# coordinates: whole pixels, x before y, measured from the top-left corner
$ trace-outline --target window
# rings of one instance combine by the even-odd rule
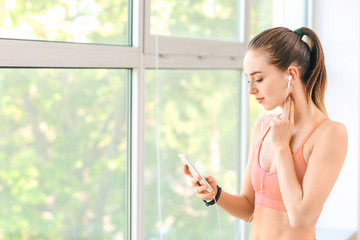
[[[0,189],[1,203],[0,230],[2,238],[7,239],[119,239],[124,239],[126,232],[126,177],[127,165],[126,160],[127,146],[126,137],[127,133],[126,116],[126,84],[128,76],[128,70],[88,69],[0,69],[1,106],[0,111],[1,124],[0,157]]]
[[[175,239],[182,233],[203,238],[206,231],[214,237],[218,232],[215,219],[217,214],[214,208],[207,208],[194,195],[186,177],[181,173],[182,165],[176,154],[184,151],[207,174],[214,175],[227,192],[239,193],[242,174],[247,159],[249,126],[261,112],[247,95],[246,83],[242,78],[242,62],[248,40],[263,29],[281,24],[294,28],[311,23],[307,9],[311,9],[309,1],[249,0],[202,0],[198,1],[150,0],[77,0],[43,1],[0,0],[0,132],[0,238],[9,239],[53,238],[110,239],[158,239],[159,233]],[[239,238],[239,220],[221,212],[222,236],[227,239]],[[194,219],[203,223],[194,228],[189,221]],[[161,213],[158,213],[158,196],[161,190]],[[296,13],[288,11],[290,6],[297,6]]]
[[[148,70],[146,74],[146,96],[145,107],[146,111],[145,150],[145,214],[145,235],[147,239],[158,239],[158,234],[160,230],[166,239],[175,239],[182,235],[184,239],[200,238],[207,239],[218,235],[217,217],[216,208],[206,208],[203,202],[196,198],[190,185],[189,180],[182,172],[182,163],[176,156],[180,153],[186,153],[202,171],[205,175],[213,175],[221,186],[226,185],[226,191],[236,192],[240,178],[239,173],[240,111],[240,72],[232,70],[160,70],[157,75],[154,70]],[[222,237],[226,239],[236,239],[236,219],[222,212],[221,216],[222,224]],[[159,190],[161,194],[161,209],[159,209],[157,195]],[[200,223],[194,228],[194,222]],[[160,166],[161,174],[157,173]]]

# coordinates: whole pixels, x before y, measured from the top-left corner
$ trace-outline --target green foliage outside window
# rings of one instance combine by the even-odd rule
[[[159,239],[159,231],[163,232],[165,239],[211,239],[218,235],[217,215],[215,206],[206,207],[202,201],[196,198],[188,179],[182,172],[183,165],[177,156],[180,153],[186,153],[202,171],[206,175],[213,175],[217,180],[219,185],[224,186],[227,192],[235,192],[241,176],[238,175],[239,165],[239,143],[240,135],[239,131],[240,105],[240,72],[231,70],[160,70],[158,74],[158,83],[156,83],[156,72],[149,70],[146,75],[146,118],[145,185],[145,233],[146,239]],[[222,239],[234,239],[236,235],[236,219],[220,210],[222,226]],[[162,220],[162,228],[160,229],[158,210],[157,186],[158,176],[160,181]],[[157,175],[157,166],[159,156],[161,175]]]
[[[126,197],[125,188],[126,156],[126,108],[125,89],[127,74],[126,70],[110,70],[102,69],[96,70],[44,69],[40,70],[20,69],[1,69],[0,74],[0,127],[1,131],[0,144],[0,239],[124,239],[126,223],[125,213]]]
[[[237,41],[239,37],[239,27],[240,23],[238,14],[240,10],[237,0],[199,0],[195,1],[191,0],[183,0],[179,1],[171,0],[151,0],[151,33],[154,34],[187,37],[212,39],[230,41]]]
[[[59,41],[89,43],[100,43],[126,45],[129,44],[129,30],[128,13],[129,9],[127,0],[64,0],[60,1],[56,0],[38,0],[34,1],[24,0],[4,0],[0,2],[0,38],[13,38],[38,40]]]

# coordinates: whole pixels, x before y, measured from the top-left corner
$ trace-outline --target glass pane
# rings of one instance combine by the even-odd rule
[[[239,157],[240,89],[240,72],[229,70],[162,70],[158,71],[158,80],[156,85],[156,70],[147,70],[146,75],[146,91],[145,174],[145,239],[159,239],[159,231],[163,233],[165,239],[212,239],[219,234],[216,207],[206,207],[202,201],[196,198],[188,178],[182,172],[183,165],[177,156],[180,153],[186,153],[191,160],[200,168],[204,175],[211,175],[215,177],[219,185],[229,192],[236,193],[240,177],[237,171],[240,163]],[[236,218],[221,211],[222,239],[236,239]],[[161,194],[161,219],[162,227],[160,230],[160,221],[157,195],[159,190]],[[157,173],[158,160],[161,174]],[[158,188],[158,176],[160,184]],[[159,140],[157,145],[157,135]]]
[[[250,15],[251,19],[250,34],[250,39],[252,38],[261,32],[269,28],[279,26],[287,27],[290,29],[294,30],[303,26],[306,26],[307,22],[306,18],[307,16],[306,12],[307,8],[308,0],[289,0],[285,1],[281,0],[250,0],[251,9],[251,13]]]
[[[251,19],[250,24],[251,24],[250,29],[250,39],[251,39],[261,32],[269,28],[273,27],[273,0],[253,0],[250,2],[251,6],[251,10],[250,15]]]
[[[230,41],[238,41],[240,32],[239,3],[240,0],[183,0],[179,1],[173,0],[151,0],[151,34],[198,38],[203,38]]]
[[[126,222],[126,131],[126,92],[127,70],[86,69],[82,70],[66,69],[0,69],[0,117],[1,121],[0,154],[0,239],[124,239]]]
[[[24,0],[5,0],[0,2],[0,38],[6,38],[40,40],[88,43],[101,43],[125,45],[130,44],[128,40],[129,25],[128,6],[128,0],[63,0],[59,1],[51,0],[32,1]]]

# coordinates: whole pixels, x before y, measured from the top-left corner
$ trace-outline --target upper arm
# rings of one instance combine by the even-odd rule
[[[348,141],[347,132],[345,126],[337,122],[332,122],[325,126],[320,135],[318,141],[314,144],[312,152],[309,158],[307,169],[302,183],[303,195],[303,212],[307,213],[314,217],[318,214],[330,193],[340,172],[346,156]]]

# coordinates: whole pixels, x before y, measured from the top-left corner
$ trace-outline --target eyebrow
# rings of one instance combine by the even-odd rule
[[[251,73],[250,72],[249,76],[246,74],[244,75],[248,78],[250,76],[252,76],[259,73],[263,73],[260,71],[255,71]]]
[[[261,71],[257,71],[253,72],[249,74],[250,76],[254,75],[258,73],[261,73]]]

